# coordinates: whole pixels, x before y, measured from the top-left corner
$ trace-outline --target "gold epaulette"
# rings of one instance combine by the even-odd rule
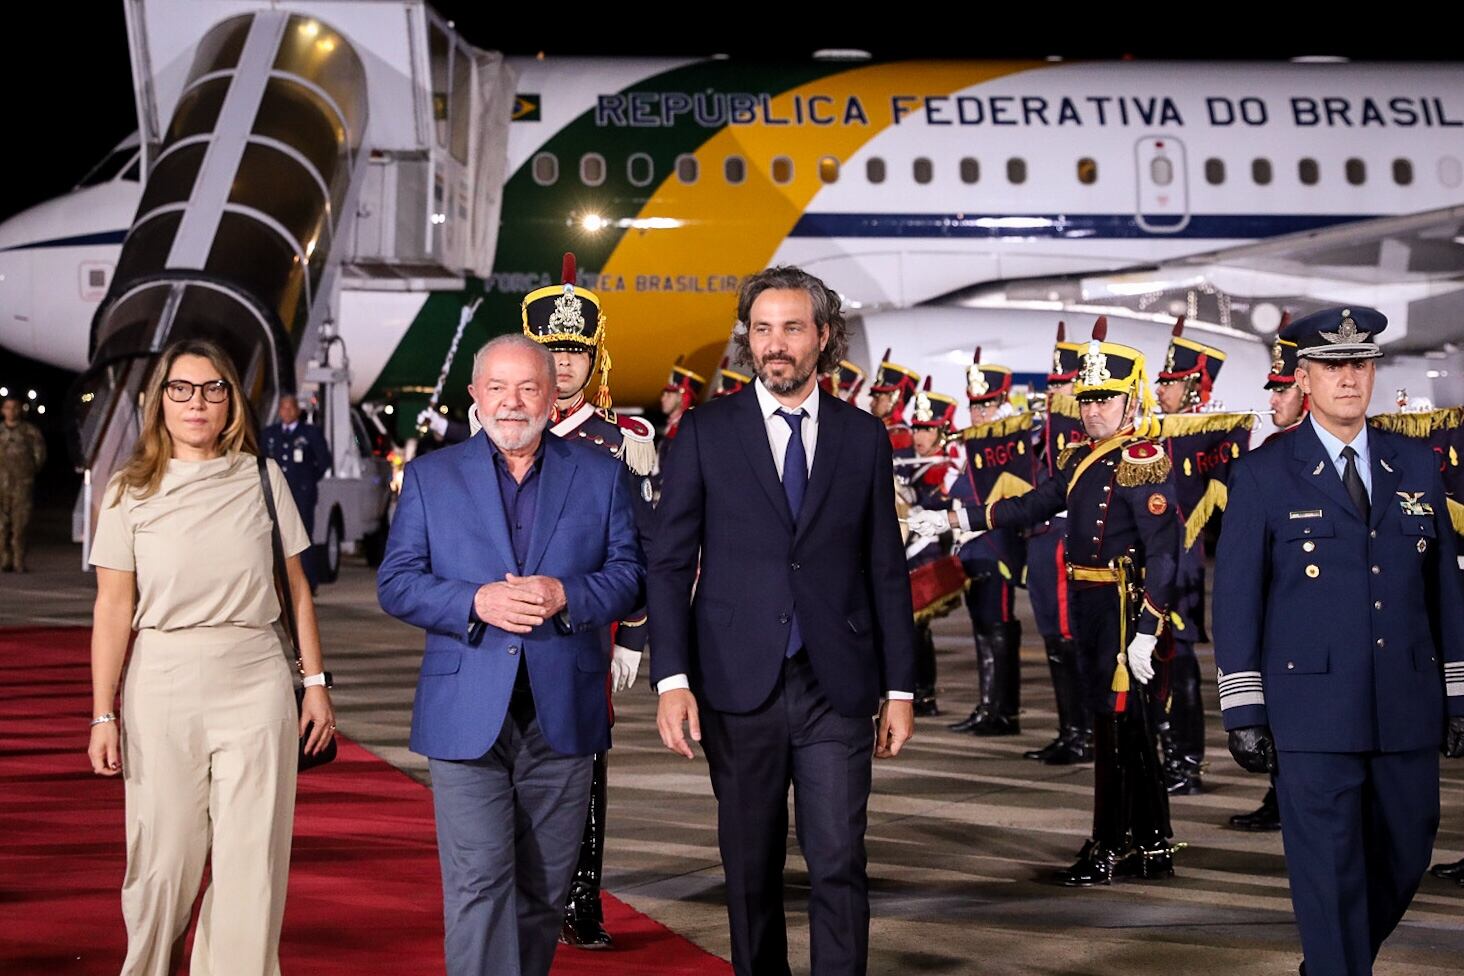
[[[1257,419],[1256,415],[1248,412],[1217,412],[1207,413],[1166,415],[1160,419],[1160,437],[1177,437],[1203,433],[1229,431],[1240,429],[1253,430]]]
[[[1150,440],[1141,438],[1131,442],[1124,447],[1115,471],[1115,479],[1121,487],[1161,484],[1168,480],[1171,474],[1171,464],[1167,454]]]
[[[1079,451],[1091,446],[1091,442],[1087,441],[1081,441],[1069,445],[1061,450],[1057,457],[1057,468],[1060,470],[1067,468]]]
[[[1033,413],[1023,412],[1008,417],[967,428],[962,432],[962,440],[970,440],[997,437],[1004,437],[1025,430],[1031,430],[1033,423]]]
[[[1415,413],[1394,413],[1369,417],[1369,424],[1377,428],[1412,438],[1425,439],[1439,429],[1452,430],[1464,424],[1464,405]]]

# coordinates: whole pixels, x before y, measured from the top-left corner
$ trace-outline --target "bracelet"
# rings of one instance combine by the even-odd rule
[[[96,717],[90,722],[90,726],[93,727],[108,723],[116,722],[116,717],[114,713],[108,712]]]
[[[304,677],[302,681],[302,687],[308,688],[317,686],[322,687],[328,687],[326,672],[323,671],[314,675]]]

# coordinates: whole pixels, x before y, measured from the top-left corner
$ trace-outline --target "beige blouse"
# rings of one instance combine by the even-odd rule
[[[136,573],[137,601],[132,628],[166,631],[224,625],[264,628],[272,625],[281,612],[275,589],[270,520],[264,499],[254,454],[233,454],[205,461],[170,460],[158,492],[141,500],[129,489],[115,506],[117,478],[107,486],[89,559],[93,566]],[[280,468],[273,460],[267,462],[286,557],[308,549],[310,542]]]

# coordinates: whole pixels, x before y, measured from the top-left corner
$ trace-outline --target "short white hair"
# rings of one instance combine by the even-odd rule
[[[478,381],[483,364],[490,355],[497,351],[511,347],[531,350],[543,359],[547,386],[551,388],[555,386],[557,367],[553,352],[546,346],[529,338],[521,333],[509,333],[493,338],[478,349],[473,358],[471,380],[475,385]]]

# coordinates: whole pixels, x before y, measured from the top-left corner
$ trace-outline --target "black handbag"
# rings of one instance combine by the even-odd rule
[[[285,562],[274,496],[268,475],[265,458],[259,455],[257,463],[265,503],[271,521],[272,547],[275,579],[281,605],[281,618],[294,653],[293,666],[296,673],[303,676],[303,662],[300,656],[298,635],[291,589]],[[305,744],[308,739],[311,727],[307,726],[306,732],[299,740],[298,769],[302,772],[333,761],[338,751],[334,735],[319,752],[312,754],[305,753]],[[295,684],[294,691],[298,716],[303,706],[304,688]],[[325,674],[327,688],[333,684],[331,675],[328,670]]]

